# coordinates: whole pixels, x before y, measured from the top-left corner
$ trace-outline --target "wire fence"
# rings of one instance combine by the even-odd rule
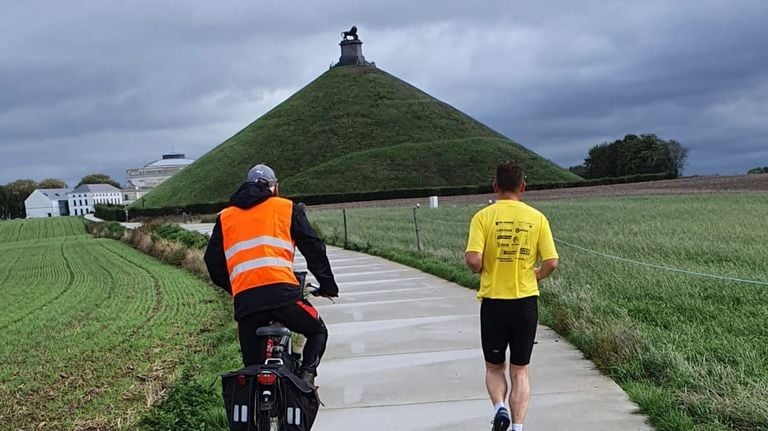
[[[424,215],[429,209],[413,207],[389,211],[385,217],[378,213],[359,211],[351,212],[346,209],[340,210],[340,229],[329,232],[345,244],[357,244],[414,251],[420,253],[424,252],[462,263],[471,216],[477,208],[467,208],[467,213],[456,219],[447,220],[431,215]],[[650,268],[655,270],[683,274],[695,277],[762,286],[768,286],[768,281],[756,280],[689,270],[637,260],[615,255],[561,239],[554,238],[558,244],[600,257],[629,265]],[[334,225],[331,220],[326,220],[325,227]]]

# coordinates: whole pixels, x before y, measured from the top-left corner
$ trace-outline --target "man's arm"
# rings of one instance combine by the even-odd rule
[[[541,281],[551,275],[557,267],[560,259],[549,259],[544,261],[543,261],[540,267],[535,269],[537,281]]]
[[[477,273],[481,273],[483,264],[482,257],[482,253],[473,251],[469,251],[465,253],[465,262],[467,266],[472,272]]]
[[[475,273],[481,273],[483,266],[483,254],[485,247],[485,237],[481,218],[477,213],[472,219],[470,223],[466,250],[465,251],[465,263],[470,270]]]
[[[539,256],[542,262],[541,266],[535,270],[537,281],[543,280],[552,274],[557,267],[559,262],[559,257],[556,250],[552,233],[548,220],[542,214],[542,223],[538,245],[538,250]]]
[[[291,225],[291,234],[299,250],[306,260],[308,269],[315,277],[320,284],[319,295],[323,296],[334,297],[338,297],[338,287],[335,281],[327,255],[325,245],[312,228],[302,208],[294,204]]]
[[[204,258],[211,280],[217,285],[231,294],[231,287],[225,254],[223,244],[223,235],[220,220],[217,216],[217,220],[205,252]]]

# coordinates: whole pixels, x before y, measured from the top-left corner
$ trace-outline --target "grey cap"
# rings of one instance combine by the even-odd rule
[[[259,164],[252,167],[249,171],[247,177],[247,182],[259,182],[259,180],[266,181],[271,187],[277,183],[277,179],[273,170],[268,166],[263,164]]]

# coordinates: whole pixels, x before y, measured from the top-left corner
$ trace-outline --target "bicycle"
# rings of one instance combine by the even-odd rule
[[[285,392],[284,387],[281,383],[281,378],[286,378],[291,380],[298,379],[298,373],[302,355],[293,352],[291,331],[280,322],[273,322],[269,326],[259,327],[256,332],[257,336],[266,337],[265,363],[256,376],[257,387],[256,406],[254,413],[258,431],[281,431],[286,429],[286,425],[301,425],[301,411],[296,408],[288,407],[284,416],[280,406],[285,404],[283,399]],[[306,282],[306,272],[295,272],[304,296],[315,295],[319,289],[319,286]]]

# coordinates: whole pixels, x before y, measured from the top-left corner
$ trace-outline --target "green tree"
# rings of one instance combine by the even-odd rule
[[[684,165],[688,150],[674,140],[665,141],[652,134],[635,135],[631,134],[610,144],[604,143],[591,148],[584,164],[586,169],[585,178],[598,178],[657,173],[672,172],[679,175]]]
[[[587,172],[587,167],[583,164],[579,165],[577,165],[569,167],[568,170],[573,173],[583,178],[586,178],[588,171]]]
[[[682,146],[679,142],[674,140],[671,140],[667,142],[669,158],[671,164],[676,175],[679,176],[682,174],[686,161],[688,152],[688,149]]]
[[[67,184],[62,180],[54,178],[47,178],[43,180],[38,184],[39,188],[47,189],[68,188]]]
[[[0,219],[6,219],[10,218],[9,203],[9,195],[6,186],[0,184]]]
[[[26,217],[24,202],[34,190],[38,188],[38,184],[34,180],[28,179],[21,179],[10,183],[5,186],[5,193],[7,197],[7,207],[10,218],[21,218]]]
[[[766,167],[758,167],[751,169],[746,173],[748,174],[768,174],[768,166]]]
[[[114,180],[108,175],[100,173],[95,173],[84,176],[80,181],[75,187],[85,184],[110,184],[117,188],[121,188],[120,184]]]

